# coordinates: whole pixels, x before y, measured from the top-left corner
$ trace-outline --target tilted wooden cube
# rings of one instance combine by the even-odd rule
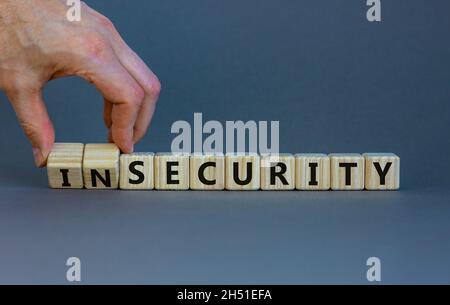
[[[189,171],[190,155],[182,153],[159,153],[154,156],[155,184],[155,188],[158,190],[188,190],[190,185],[189,178]]]
[[[260,184],[262,190],[285,190],[283,191],[292,190],[295,188],[295,157],[291,154],[270,154],[266,155],[261,155],[261,179]]]
[[[301,190],[330,190],[330,159],[328,155],[324,154],[296,154],[296,189]]]
[[[247,190],[258,190],[260,187],[260,156],[256,154],[252,153],[230,153],[225,156],[225,169],[226,181],[225,186],[227,190],[238,190],[242,191]]]
[[[149,190],[154,188],[154,153],[133,153],[131,154],[122,154],[120,157],[120,189],[129,190]]]
[[[84,181],[86,189],[117,189],[119,184],[119,163],[120,149],[114,144],[86,144],[84,152],[83,169]]]
[[[223,154],[193,154],[190,158],[190,188],[193,190],[223,190],[225,187],[225,158]]]
[[[364,165],[365,167],[364,157],[360,154],[330,154],[331,170],[331,190],[364,190]]]
[[[398,190],[400,187],[400,158],[396,155],[392,153],[365,153],[363,155],[365,159],[365,188],[368,190]]]
[[[52,188],[61,188],[82,189],[84,186],[83,179],[82,164],[83,160],[84,144],[78,143],[55,143],[52,150],[49,155],[47,161],[47,169],[49,185]]]

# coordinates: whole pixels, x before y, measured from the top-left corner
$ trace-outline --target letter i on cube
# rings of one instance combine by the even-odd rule
[[[324,154],[296,154],[296,190],[330,190],[330,159],[328,155]]]
[[[84,144],[78,143],[55,143],[51,152],[47,160],[47,167],[49,186],[52,188],[58,188],[81,189],[84,187],[83,174],[83,162]]]

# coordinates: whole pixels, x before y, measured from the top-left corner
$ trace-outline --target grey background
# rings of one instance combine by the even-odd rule
[[[173,192],[61,191],[48,189],[46,171],[34,168],[31,150],[4,95],[0,95],[0,283],[65,283],[65,260],[73,255],[81,258],[83,283],[235,284],[366,283],[366,258],[373,256],[381,257],[383,283],[450,283],[450,187],[450,140],[449,133],[450,95],[450,3],[445,0],[410,0],[382,1],[382,23],[367,22],[365,1],[208,0],[92,1],[88,4],[112,19],[125,39],[159,76],[164,89],[148,136],[135,148],[140,151],[168,151],[173,138],[169,129],[173,122],[181,119],[192,121],[194,112],[202,112],[205,120],[280,120],[281,150],[287,152],[346,152],[393,151],[402,157],[402,189],[398,192]],[[102,121],[102,99],[97,91],[81,80],[73,78],[50,82],[44,94],[57,131],[57,141],[104,142],[107,136]]]

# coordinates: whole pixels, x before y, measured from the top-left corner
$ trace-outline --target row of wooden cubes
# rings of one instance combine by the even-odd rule
[[[244,154],[209,154],[145,153],[121,154],[116,145],[108,144],[56,143],[48,158],[47,167],[50,188],[61,188],[114,189],[122,189],[193,190],[306,190],[398,190],[400,185],[400,158],[393,153],[339,154],[286,154],[270,155]]]

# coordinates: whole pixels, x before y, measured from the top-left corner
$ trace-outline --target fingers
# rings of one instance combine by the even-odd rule
[[[161,88],[160,82],[156,76],[141,59],[137,54],[133,51],[123,42],[115,45],[113,43],[113,47],[119,59],[122,64],[138,82],[144,90],[145,94],[145,98],[135,126],[135,142],[139,141],[146,133],[154,113]]]
[[[110,20],[84,4],[84,6],[89,15],[93,17],[91,27],[96,29],[96,34],[90,37],[85,37],[85,41],[82,45],[87,46],[88,58],[91,57],[94,62],[100,60],[100,64],[104,67],[97,67],[96,70],[102,70],[107,66],[113,66],[117,68],[116,70],[123,70],[120,74],[128,74],[131,78],[143,92],[143,97],[140,102],[140,106],[136,113],[132,113],[136,115],[132,131],[129,125],[125,127],[123,122],[117,122],[123,119],[121,113],[116,106],[130,103],[126,99],[116,100],[118,99],[107,95],[104,91],[110,90],[106,86],[117,86],[117,84],[112,84],[110,80],[106,80],[103,89],[95,78],[91,79],[103,93],[105,98],[111,105],[105,102],[105,112],[104,119],[108,128],[110,124],[109,137],[125,152],[130,151],[130,146],[138,141],[145,135],[153,115],[155,109],[155,105],[160,93],[160,83],[158,79],[136,53],[131,50],[121,37]],[[122,77],[122,81],[118,86],[122,88],[124,84],[125,77]],[[129,138],[129,133],[132,133],[131,144]],[[111,61],[116,61],[119,63],[111,65]],[[104,78],[108,78],[102,71],[101,73]],[[111,58],[110,49],[114,60]],[[127,92],[121,92],[123,96]],[[104,56],[109,58],[105,61]],[[123,69],[118,68],[119,64]],[[128,79],[127,83],[132,83]]]
[[[132,50],[129,47],[121,37],[119,33],[111,25],[106,28],[109,31],[110,43],[118,59],[122,65],[133,77],[143,89],[145,93],[145,97],[135,125],[134,140],[135,143],[139,141],[146,133],[154,113],[161,88],[161,84],[156,76],[138,55]]]
[[[144,90],[145,96],[142,107],[137,119],[135,127],[134,141],[138,142],[146,133],[154,113],[161,88],[160,82],[156,76],[140,58],[125,44],[121,44],[113,47],[121,63],[129,72],[141,86]]]
[[[47,158],[54,144],[55,134],[53,125],[48,115],[40,90],[38,90],[23,88],[25,89],[5,91],[12,104],[21,126],[31,143],[36,166],[41,167],[45,166]]]
[[[141,87],[115,57],[111,51],[111,54],[107,53],[102,55],[102,60],[90,60],[86,63],[82,73],[78,74],[91,82],[92,82],[103,95],[105,100],[104,120],[107,127],[110,128],[110,139],[125,153],[132,153],[134,146],[134,132],[139,113],[143,103],[145,93]]]
[[[134,143],[136,143],[140,141],[145,135],[147,131],[154,113],[156,106],[152,98],[146,95],[142,106],[137,118],[135,127],[134,131],[134,135],[133,139]]]

